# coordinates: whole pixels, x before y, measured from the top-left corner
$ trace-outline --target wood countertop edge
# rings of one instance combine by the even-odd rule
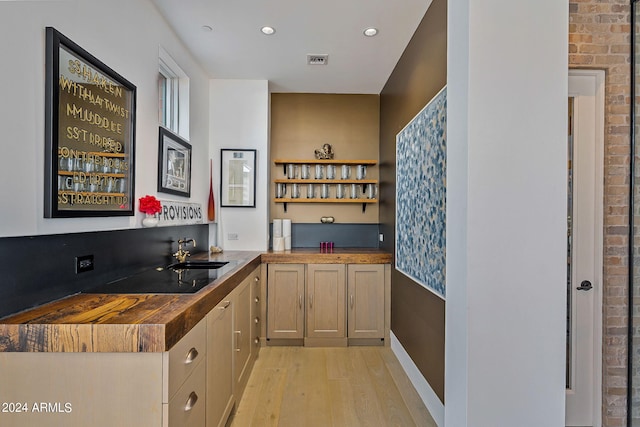
[[[242,261],[237,268],[218,279],[204,292],[186,295],[165,294],[161,295],[141,294],[119,295],[95,294],[77,294],[7,317],[0,321],[0,352],[166,352],[194,327],[212,309],[262,263],[352,263],[367,264],[392,262],[392,255],[379,250],[340,249],[333,253],[320,253],[316,250],[296,250],[284,252],[230,252],[229,258],[223,253],[226,259],[238,259]],[[83,323],[55,322],[45,320],[52,313],[66,310],[79,314],[84,318]],[[102,315],[91,311],[111,305],[116,306],[130,304],[134,308],[129,312],[110,312],[102,309]]]

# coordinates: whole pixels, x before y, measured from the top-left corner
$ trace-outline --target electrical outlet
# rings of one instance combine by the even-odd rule
[[[379,233],[379,242],[383,242],[384,241],[384,237],[383,233]]]
[[[76,274],[83,273],[88,271],[92,271],[94,268],[94,255],[87,255],[83,256],[79,256],[75,258],[76,262]]]
[[[239,240],[239,237],[237,233],[228,233],[228,240]]]

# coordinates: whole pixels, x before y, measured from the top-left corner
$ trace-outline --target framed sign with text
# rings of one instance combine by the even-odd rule
[[[45,145],[45,217],[133,216],[134,212],[134,167],[136,87],[113,70],[52,27],[46,27]]]

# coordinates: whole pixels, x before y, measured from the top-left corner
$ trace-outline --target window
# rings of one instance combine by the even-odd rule
[[[158,103],[159,123],[163,126],[188,140],[189,136],[189,79],[186,74],[163,48],[160,48],[159,55],[158,90]]]

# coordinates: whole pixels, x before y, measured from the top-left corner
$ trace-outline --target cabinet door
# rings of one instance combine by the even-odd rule
[[[207,404],[206,411],[206,425],[214,427],[224,426],[233,406],[234,401],[233,388],[234,384],[233,371],[233,309],[231,300],[227,299],[220,302],[207,316],[207,333],[206,400]]]
[[[349,264],[348,269],[348,338],[384,338],[384,264]]]
[[[346,338],[345,297],[346,293],[345,284],[345,264],[308,264],[307,269],[307,338]]]
[[[267,275],[267,338],[279,339],[284,338],[303,338],[304,328],[304,264],[269,264]]]
[[[240,392],[243,388],[242,386],[246,380],[249,374],[252,329],[251,324],[251,290],[250,281],[254,277],[249,275],[234,292],[233,300],[234,304],[234,369],[236,392],[236,396],[240,397]]]

